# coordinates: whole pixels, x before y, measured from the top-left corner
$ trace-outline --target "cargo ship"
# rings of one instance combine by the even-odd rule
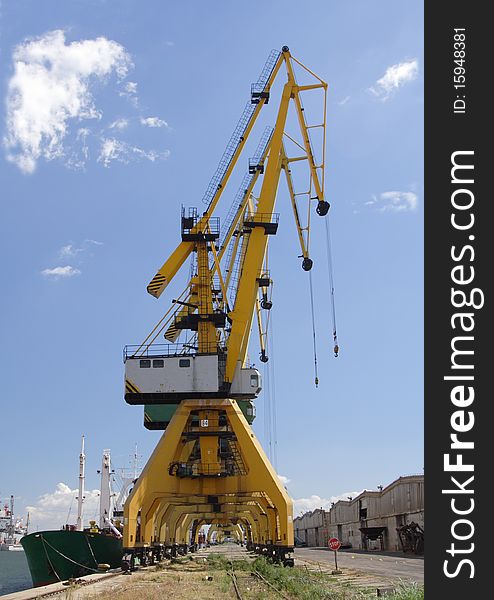
[[[120,491],[117,495],[113,493],[111,483],[113,474],[109,450],[104,450],[101,471],[100,506],[100,517],[99,524],[94,521],[89,521],[89,527],[83,527],[85,465],[84,436],[80,456],[77,523],[73,525],[65,525],[59,530],[38,531],[25,536],[20,541],[25,552],[34,588],[70,579],[74,579],[120,567],[123,554],[122,547],[123,505],[133,483],[137,477],[137,449],[134,457],[134,474],[130,476],[122,471]]]

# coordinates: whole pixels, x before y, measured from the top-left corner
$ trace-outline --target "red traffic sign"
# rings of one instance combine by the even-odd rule
[[[341,543],[339,539],[337,538],[330,538],[328,542],[329,549],[334,551],[338,551],[340,549],[341,545]]]

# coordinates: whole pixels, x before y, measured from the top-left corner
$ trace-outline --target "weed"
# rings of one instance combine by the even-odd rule
[[[400,582],[395,592],[390,596],[389,595],[390,600],[424,600],[424,588],[416,583],[410,583]]]

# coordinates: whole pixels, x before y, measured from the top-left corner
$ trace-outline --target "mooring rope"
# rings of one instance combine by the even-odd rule
[[[56,570],[50,558],[46,549],[45,543],[49,543],[45,541],[42,534],[40,535],[43,547],[44,552],[50,566],[53,572],[59,581],[61,581],[61,579]]]
[[[90,544],[88,536],[86,534],[85,538],[91,553],[93,559],[96,566],[97,568],[98,564],[98,563],[94,555],[91,544]]]
[[[58,554],[70,562],[85,569],[91,570],[96,573],[100,571],[99,570],[77,562],[72,559],[64,554],[56,548],[46,540],[44,538],[42,534],[40,534],[43,544],[47,545],[51,548]],[[45,553],[53,569],[55,574],[59,580],[61,580],[59,576],[56,572],[49,558],[45,547]],[[93,553],[93,558],[97,564],[95,559]]]

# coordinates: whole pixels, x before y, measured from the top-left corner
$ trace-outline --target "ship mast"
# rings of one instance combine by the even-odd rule
[[[80,458],[79,479],[78,502],[77,525],[77,530],[82,532],[83,528],[83,512],[84,492],[85,470],[84,438],[84,434],[82,437]]]
[[[110,481],[111,467],[110,450],[104,450],[103,455],[101,473],[100,498],[100,529],[106,528],[110,525],[111,508],[111,485]]]
[[[14,513],[14,497],[12,494],[10,497],[10,518],[9,533],[10,543],[15,543],[14,535],[15,531],[14,523],[13,519]]]

